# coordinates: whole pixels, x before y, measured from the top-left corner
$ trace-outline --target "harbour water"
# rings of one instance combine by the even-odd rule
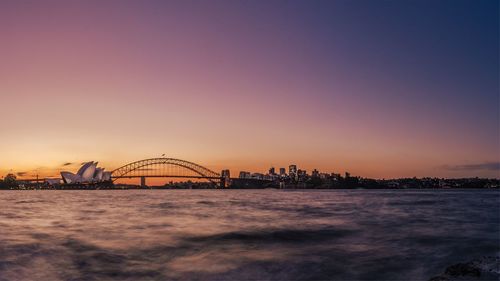
[[[496,190],[292,190],[136,190],[111,191],[0,191],[0,280],[295,280],[426,280],[441,273],[447,266],[485,256],[498,256],[500,249],[500,192]]]

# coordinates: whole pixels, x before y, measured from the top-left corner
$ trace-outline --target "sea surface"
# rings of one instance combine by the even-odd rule
[[[500,249],[500,192],[496,190],[314,190],[197,190],[35,191],[0,191],[0,280],[313,280],[426,280],[443,272],[447,266],[487,255],[498,256]]]

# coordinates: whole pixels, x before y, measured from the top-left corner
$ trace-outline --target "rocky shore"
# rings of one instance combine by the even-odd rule
[[[481,258],[470,261],[466,263],[458,263],[447,267],[444,273],[440,275],[433,277],[428,281],[445,281],[486,280],[500,280],[500,257],[485,256]]]

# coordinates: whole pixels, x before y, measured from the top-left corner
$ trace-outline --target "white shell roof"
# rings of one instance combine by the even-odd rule
[[[87,183],[92,182],[107,181],[111,180],[111,172],[105,172],[103,168],[98,168],[97,166],[98,162],[90,161],[92,162],[87,162],[83,164],[81,168],[78,170],[77,174],[73,174],[73,173],[65,171],[61,172],[61,176],[64,182],[68,184],[73,183]]]
[[[102,168],[96,168],[94,175],[94,180],[99,181],[101,181],[102,180],[103,172],[104,169]]]
[[[89,162],[87,162],[83,164],[81,168],[78,170],[77,175],[82,176],[86,169],[87,170],[93,163],[93,161]]]
[[[92,181],[95,171],[96,167],[96,163],[91,162],[91,164],[82,172],[81,176],[83,181],[88,182]]]
[[[78,175],[72,174],[74,173],[63,171],[65,172],[61,172],[61,176],[62,176],[64,182],[69,184],[72,183],[77,183],[81,182],[81,177]]]

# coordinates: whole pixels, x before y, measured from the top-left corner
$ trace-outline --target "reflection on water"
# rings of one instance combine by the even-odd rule
[[[498,255],[500,248],[500,193],[496,191],[366,191],[360,190],[344,191],[212,190],[127,190],[119,191],[0,191],[0,280],[333,280],[425,280],[440,273],[449,265],[487,255]]]

